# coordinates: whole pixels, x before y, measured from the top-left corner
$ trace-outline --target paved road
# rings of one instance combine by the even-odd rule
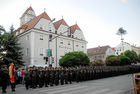
[[[107,78],[96,80],[88,81],[77,83],[70,84],[64,85],[62,85],[50,87],[44,88],[46,87],[41,88],[33,89],[26,90],[24,86],[20,85],[17,86],[16,91],[17,92],[11,92],[10,86],[9,88],[8,86],[7,94],[135,94],[134,91],[133,83],[132,79],[132,75],[122,75],[124,76],[119,76]]]

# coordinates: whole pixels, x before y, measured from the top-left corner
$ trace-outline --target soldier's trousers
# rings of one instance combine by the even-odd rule
[[[2,90],[4,92],[5,92],[7,87],[7,83],[4,81],[1,82]]]
[[[16,87],[15,83],[11,83],[11,87],[12,91],[15,91],[15,85]]]

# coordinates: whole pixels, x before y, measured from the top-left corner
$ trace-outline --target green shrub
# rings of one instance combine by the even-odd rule
[[[106,65],[109,66],[120,66],[120,62],[121,62],[120,58],[116,57],[110,57],[110,58],[105,60]]]
[[[63,56],[62,57],[59,61],[59,65],[63,67],[67,67],[78,66],[82,65],[83,66],[90,65],[90,61],[88,56],[86,56],[88,55],[84,53],[80,51],[81,52],[76,51],[74,52],[70,52],[66,54]]]
[[[117,56],[119,57],[121,62],[120,61],[120,66],[126,65],[130,65],[132,61],[131,61],[129,57],[122,55]]]

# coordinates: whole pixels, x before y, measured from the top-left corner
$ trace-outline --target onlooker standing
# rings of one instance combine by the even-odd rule
[[[23,68],[21,72],[22,74],[22,83],[24,86],[24,70]]]

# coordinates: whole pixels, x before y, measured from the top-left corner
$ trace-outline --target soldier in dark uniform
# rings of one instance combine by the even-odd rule
[[[36,88],[37,86],[37,81],[38,81],[37,77],[38,79],[37,75],[38,76],[36,67],[34,65],[33,68],[31,72],[31,82],[32,80],[31,86],[32,88]]]
[[[2,92],[5,93],[6,93],[7,83],[8,85],[9,77],[8,70],[6,65],[4,65],[2,69],[1,76],[1,80]]]
[[[49,71],[49,70],[46,66],[44,73],[44,79],[45,87],[48,87],[49,83],[50,76]]]
[[[62,67],[60,70],[60,81],[61,85],[64,85],[64,69]]]
[[[30,74],[30,69],[28,68],[25,72],[25,79],[24,77],[25,81],[25,86],[28,91],[31,81]]]
[[[44,73],[43,68],[41,68],[38,73],[38,80],[39,88],[43,87],[44,83]]]
[[[55,83],[54,81],[55,85],[58,85],[59,83],[59,69],[57,67],[55,70],[55,75],[54,73],[55,77],[54,75],[55,79]]]
[[[68,80],[71,85],[72,83],[73,73],[71,68],[69,68],[68,71]]]
[[[51,68],[50,71],[50,86],[53,86],[54,82],[54,75],[55,77],[54,72],[54,68]]]

